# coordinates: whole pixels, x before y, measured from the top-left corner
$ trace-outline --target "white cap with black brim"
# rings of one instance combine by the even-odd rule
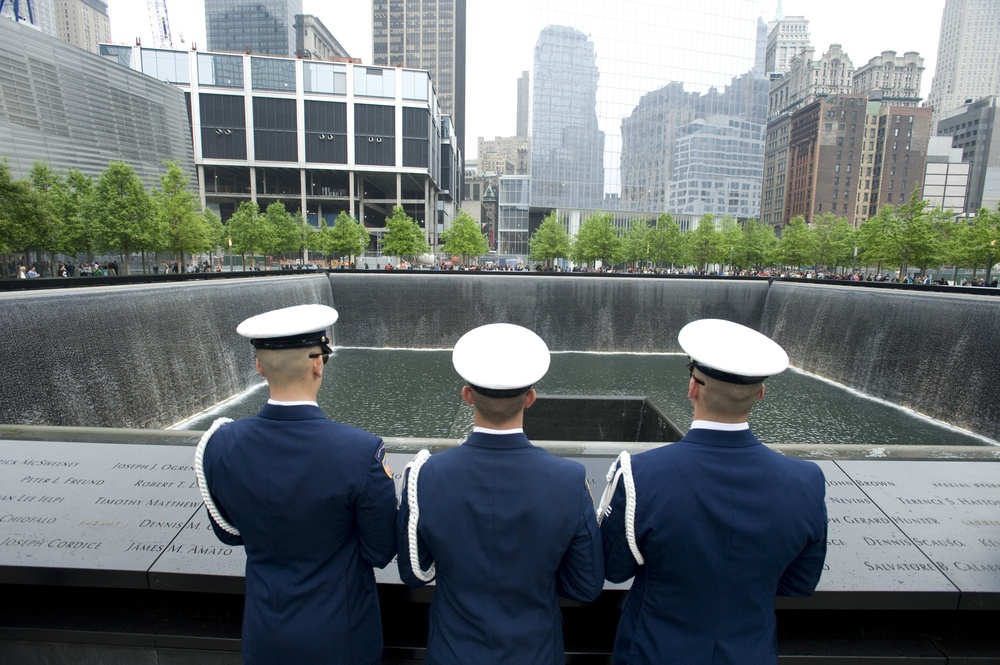
[[[550,356],[547,345],[535,332],[521,326],[504,323],[495,323],[481,326],[467,332],[459,339],[454,348],[452,358],[455,369],[474,391],[489,397],[513,397],[527,392],[533,384],[543,377],[549,368]]]
[[[706,376],[723,382],[746,385],[760,383],[769,377],[781,373],[788,367],[789,361],[787,354],[779,345],[768,337],[750,328],[734,322],[720,319],[702,319],[686,324],[678,334],[678,343],[691,359],[693,366]]]
[[[326,331],[338,318],[338,312],[332,307],[316,304],[307,304],[273,310],[245,319],[237,328],[237,333],[246,338],[250,339],[251,345],[258,349],[280,350],[320,346],[324,354],[333,353],[330,344],[332,340]]]

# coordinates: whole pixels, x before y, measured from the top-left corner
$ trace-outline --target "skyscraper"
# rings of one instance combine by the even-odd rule
[[[55,0],[55,7],[57,19],[56,24],[56,32],[58,37],[74,45],[95,53],[99,53],[99,44],[111,41],[110,22],[106,0]]]
[[[296,39],[295,26],[295,16],[302,13],[303,4],[301,0],[205,0],[206,50],[215,51],[249,52],[255,54],[288,56],[295,54]]]
[[[596,106],[599,75],[594,44],[585,34],[571,27],[551,25],[541,31],[535,47],[533,79],[531,145],[531,202],[532,206],[599,208],[604,195],[604,132],[599,129]]]
[[[373,60],[375,65],[408,67],[427,70],[431,76],[443,113],[451,116],[455,129],[460,149],[465,155],[465,102],[466,0],[373,0]]]
[[[1000,59],[996,56],[1000,49],[1000,4],[995,0],[946,0],[941,27],[936,68],[926,106],[934,107],[934,126],[946,114],[970,101],[974,101],[985,96],[1000,95]]]
[[[529,139],[529,119],[530,79],[530,75],[528,71],[523,72],[517,83],[517,101],[516,134],[517,136],[525,139]]]

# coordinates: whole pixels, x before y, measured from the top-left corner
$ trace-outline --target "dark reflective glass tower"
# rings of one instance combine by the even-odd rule
[[[206,51],[230,51],[269,55],[295,55],[295,15],[303,13],[301,0],[205,0]]]

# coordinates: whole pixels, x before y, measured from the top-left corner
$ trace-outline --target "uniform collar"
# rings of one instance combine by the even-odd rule
[[[274,420],[299,420],[317,418],[324,418],[323,412],[317,405],[309,403],[290,405],[277,404],[269,402],[262,407],[257,416]]]
[[[474,430],[463,445],[480,448],[506,449],[530,447],[533,446],[523,432],[508,430],[501,434],[483,432]]]
[[[755,435],[748,429],[733,431],[728,431],[700,428],[691,428],[682,439],[692,443],[714,446],[727,447],[743,447],[755,445],[762,445]]]
[[[705,420],[694,420],[691,424],[691,429],[704,429],[720,431],[735,431],[748,430],[749,426],[748,422],[738,423],[723,423]]]

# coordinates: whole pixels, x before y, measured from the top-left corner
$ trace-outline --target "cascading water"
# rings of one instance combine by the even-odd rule
[[[994,297],[956,294],[903,292],[820,285],[777,283],[770,288],[759,330],[771,336],[786,349],[795,367],[995,440],[1000,439],[1000,302]]]
[[[0,422],[12,424],[151,428],[163,428],[249,387],[261,378],[254,372],[252,347],[234,332],[240,320],[273,308],[309,303],[330,304],[330,288],[325,276],[175,283],[152,286],[100,287],[6,295],[0,303],[8,332],[0,353],[5,379],[0,385]]]
[[[240,320],[269,309],[312,302],[334,305],[342,315],[333,330],[337,347],[449,349],[463,332],[483,323],[506,321],[535,329],[555,351],[677,353],[676,332],[692,319],[711,317],[734,320],[773,336],[789,352],[793,366],[995,440],[1000,436],[1000,301],[986,296],[893,291],[831,285],[757,281],[632,278],[566,275],[417,273],[395,274],[336,271],[332,274],[7,294],[0,303],[9,331],[0,353],[7,380],[0,385],[0,423],[161,428],[184,419],[259,382],[250,346],[234,332]]]

